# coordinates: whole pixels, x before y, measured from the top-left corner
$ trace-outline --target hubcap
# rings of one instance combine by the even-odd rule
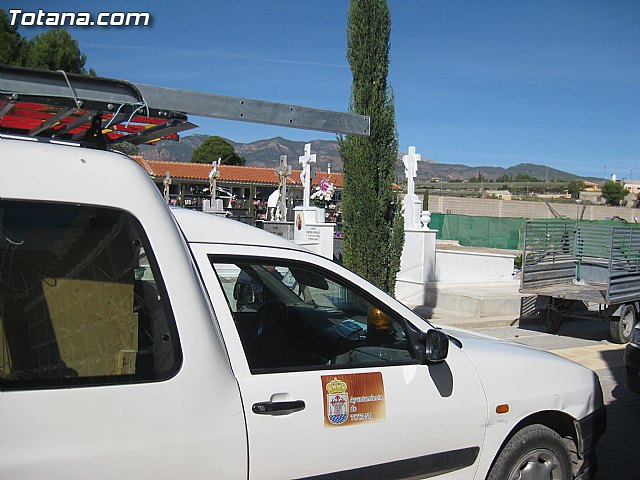
[[[630,338],[631,333],[634,326],[634,316],[633,311],[627,310],[626,314],[620,319],[623,334],[625,339]]]
[[[516,464],[509,475],[508,480],[561,480],[565,477],[558,457],[550,451],[545,449],[536,449],[523,456]]]

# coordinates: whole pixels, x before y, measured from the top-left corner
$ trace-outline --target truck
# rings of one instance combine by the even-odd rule
[[[157,186],[134,160],[108,148],[119,137],[135,140],[154,126],[135,131],[129,117],[158,127],[145,138],[159,138],[173,118],[187,123],[186,115],[201,115],[214,98],[184,91],[133,102],[114,97],[122,88],[135,93],[139,86],[127,82],[1,67],[0,82],[0,477],[4,479],[222,478],[227,479],[341,478],[544,479],[591,479],[596,474],[596,446],[606,427],[606,409],[598,376],[586,367],[546,352],[459,329],[436,326],[351,271],[300,246],[238,221],[168,206]],[[273,118],[273,109],[242,110],[244,119],[334,130],[339,133],[365,134],[367,118],[316,110],[294,118]],[[207,113],[230,116],[224,102]]]
[[[560,329],[564,317],[591,319],[595,317],[608,322],[611,341],[622,344],[630,340],[640,309],[640,225],[622,223],[618,221],[596,222],[578,220],[559,219],[555,220],[530,220],[525,223],[520,293],[537,295],[542,325],[546,332],[557,333]]]

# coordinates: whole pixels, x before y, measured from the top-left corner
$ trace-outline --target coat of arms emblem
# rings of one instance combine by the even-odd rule
[[[329,422],[337,425],[345,423],[347,421],[349,413],[349,396],[347,392],[348,385],[335,377],[332,381],[326,384],[327,396],[327,414]]]

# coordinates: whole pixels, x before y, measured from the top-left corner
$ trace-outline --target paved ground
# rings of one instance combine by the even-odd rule
[[[598,446],[599,471],[596,480],[640,480],[640,395],[635,395],[624,388],[625,369],[623,363],[624,346],[613,344],[608,341],[608,326],[606,322],[578,320],[565,321],[558,335],[545,334],[535,325],[526,325],[522,327],[501,327],[479,328],[477,330],[490,335],[547,350],[580,363],[595,371],[599,376],[608,408],[608,428]]]

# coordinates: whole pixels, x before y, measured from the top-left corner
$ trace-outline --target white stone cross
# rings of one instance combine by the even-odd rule
[[[285,221],[287,214],[286,204],[287,188],[287,178],[292,174],[292,167],[287,162],[287,156],[281,154],[279,166],[275,170],[280,180],[280,195],[278,205],[276,211],[276,220],[281,221]]]
[[[405,173],[407,180],[408,195],[415,195],[415,186],[414,179],[417,175],[417,162],[421,160],[421,154],[416,154],[416,146],[410,146],[408,150],[408,154],[403,156],[403,162],[405,169]]]
[[[220,176],[219,168],[221,163],[221,158],[218,158],[217,162],[215,161],[212,162],[212,168],[209,173],[210,193],[212,206],[214,205],[216,200],[217,180]]]
[[[163,181],[163,187],[164,185],[163,193],[164,199],[166,203],[169,203],[170,199],[170,193],[169,195],[170,189],[169,185],[170,186],[172,182],[169,171],[166,171],[166,175]]]
[[[316,154],[311,154],[311,143],[306,143],[304,149],[305,155],[299,157],[299,161],[302,165],[302,170],[300,176],[304,188],[303,197],[303,207],[309,207],[310,195],[311,184],[310,173],[310,167],[309,163],[316,163]]]

